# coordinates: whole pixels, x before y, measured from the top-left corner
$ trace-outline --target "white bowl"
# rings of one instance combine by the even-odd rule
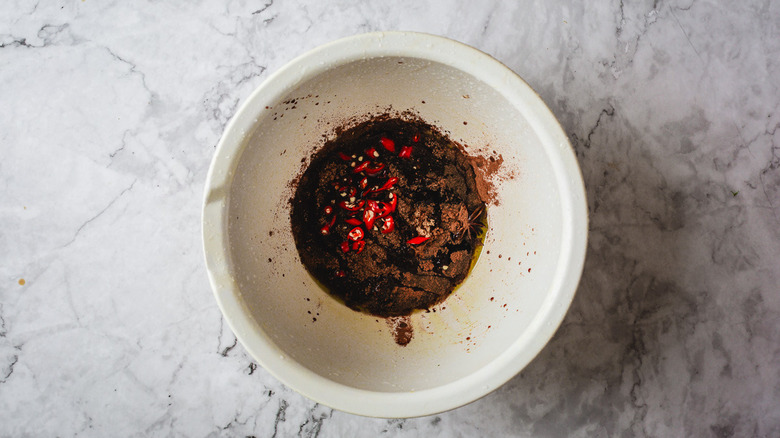
[[[469,403],[499,387],[530,362],[555,332],[573,298],[583,267],[587,234],[587,210],[581,173],[565,133],[537,94],[511,70],[478,50],[444,38],[417,33],[391,32],[359,35],[324,45],[299,57],[268,78],[243,104],[226,128],[213,159],[206,183],[203,217],[204,250],[211,284],[222,312],[240,342],[263,367],[288,386],[318,402],[343,411],[376,417],[410,417],[437,413]],[[350,310],[319,288],[300,263],[290,228],[289,213],[295,178],[333,129],[353,117],[387,109],[410,110],[465,144],[470,155],[503,156],[499,172],[493,175],[498,203],[488,207],[489,228],[481,257],[463,284],[433,312],[413,314],[414,339],[404,348],[394,342],[386,320]]]

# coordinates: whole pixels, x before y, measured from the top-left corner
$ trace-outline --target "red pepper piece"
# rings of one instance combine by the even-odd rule
[[[364,189],[367,187],[368,183],[368,177],[364,177],[359,183],[359,187],[362,189]]]
[[[332,206],[329,205],[324,208],[324,213],[327,215],[331,214],[333,211],[333,210]]]
[[[380,229],[383,234],[386,234],[391,232],[394,231],[394,220],[392,216],[387,216],[384,220],[382,225]]]
[[[356,218],[349,218],[345,220],[346,223],[352,225],[362,225],[363,223],[362,221]]]
[[[350,247],[350,246],[349,242],[345,242],[342,242],[340,246],[341,250],[345,253],[349,251]]]
[[[410,158],[412,150],[412,146],[403,146],[398,156],[401,158]]]
[[[336,220],[336,215],[333,215],[329,222],[329,223],[322,227],[320,231],[322,235],[327,235],[330,233],[330,229],[334,224]]]
[[[395,142],[389,138],[383,137],[379,140],[384,148],[391,152],[395,152]]]
[[[421,236],[417,236],[407,241],[408,244],[417,245],[422,243],[428,240],[429,238],[430,237]]]
[[[389,194],[390,198],[390,202],[389,204],[390,210],[391,212],[396,210],[397,204],[397,195],[393,193],[391,193]]]
[[[398,182],[398,178],[396,177],[390,177],[384,184],[375,190],[372,190],[372,192],[380,192],[386,190],[390,188]]]
[[[379,157],[379,153],[378,152],[375,148],[371,147],[365,151],[368,156],[373,158],[377,158]]]
[[[346,276],[346,274],[343,270],[339,270],[336,272],[336,276],[342,278]]]
[[[358,165],[353,169],[353,173],[358,173],[364,171],[370,165],[370,161],[364,161]]]
[[[344,209],[348,211],[357,211],[361,209],[365,203],[365,200],[361,200],[356,204],[350,204],[346,201],[342,201],[338,204],[340,208]]]
[[[364,210],[363,217],[363,221],[365,224],[367,230],[369,230],[373,227],[375,220],[376,222],[377,216],[376,211],[370,208],[368,208]],[[376,202],[374,201],[368,201],[371,202]]]
[[[359,227],[354,227],[348,234],[348,239],[354,241],[362,240],[364,236],[364,231]]]
[[[374,175],[380,172],[385,168],[385,164],[380,162],[377,166],[372,168],[370,167],[365,168],[365,171],[367,175]]]
[[[387,216],[392,213],[392,210],[389,204],[386,203],[381,201],[376,201],[377,207],[377,218],[382,218]]]
[[[347,155],[342,152],[340,152],[338,153],[340,158],[345,161],[350,161],[351,159],[351,157]]]
[[[370,201],[367,201],[366,209],[371,211],[374,212],[375,216],[374,220],[381,218],[380,214],[384,209],[384,208],[381,204],[380,206],[380,202],[372,200],[368,200]]]
[[[354,250],[358,253],[362,252],[362,251],[365,247],[365,242],[364,240],[361,240],[353,242],[352,246],[352,250]]]
[[[414,134],[412,140],[412,141],[416,143],[417,141],[418,143],[420,138],[419,134]]]

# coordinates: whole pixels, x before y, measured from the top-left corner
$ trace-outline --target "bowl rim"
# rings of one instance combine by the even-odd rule
[[[561,323],[573,299],[583,270],[587,245],[588,215],[585,189],[581,171],[570,143],[558,121],[536,92],[513,71],[491,56],[475,48],[444,37],[424,33],[393,31],[360,34],[336,40],[313,49],[295,58],[267,78],[242,104],[228,123],[214,153],[205,184],[202,215],[202,242],[208,277],[219,308],[237,338],[255,360],[281,382],[312,400],[339,410],[365,416],[388,418],[405,418],[436,414],[468,404],[497,389],[521,371],[546,345]],[[497,90],[526,118],[543,145],[548,145],[546,152],[554,168],[560,189],[564,215],[561,257],[559,261],[563,274],[549,289],[555,299],[547,299],[526,330],[499,356],[470,375],[438,387],[408,392],[383,392],[360,389],[332,381],[287,358],[284,353],[263,331],[250,314],[235,283],[230,276],[227,215],[229,185],[247,135],[251,133],[261,109],[274,103],[300,84],[327,70],[362,59],[392,56],[427,59],[463,71]]]

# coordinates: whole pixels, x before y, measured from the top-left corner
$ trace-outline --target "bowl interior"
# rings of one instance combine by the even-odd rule
[[[242,142],[235,157],[221,157],[235,164],[228,172],[226,223],[228,273],[243,310],[252,317],[255,333],[240,333],[240,339],[258,335],[262,342],[274,345],[279,360],[304,367],[323,378],[350,387],[379,392],[418,391],[451,384],[499,361],[518,359],[506,353],[533,342],[527,335],[540,325],[560,323],[546,319],[550,306],[569,306],[558,294],[571,248],[571,194],[565,186],[567,175],[549,154],[557,147],[569,148],[568,143],[553,146],[541,127],[517,101],[510,102],[494,84],[490,85],[461,70],[439,62],[412,57],[388,56],[359,59],[329,67],[311,79],[302,81],[241,116],[252,118],[252,129],[241,133]],[[383,112],[390,107],[397,111],[410,110],[466,146],[469,154],[504,159],[494,179],[498,204],[488,206],[489,228],[483,251],[471,274],[451,296],[432,311],[413,314],[414,338],[405,348],[395,344],[387,320],[352,311],[320,289],[300,263],[289,225],[290,200],[294,189],[293,181],[314,152],[335,129],[354,117]]]

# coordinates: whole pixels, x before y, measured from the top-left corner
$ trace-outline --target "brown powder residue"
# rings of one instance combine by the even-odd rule
[[[458,273],[468,269],[471,262],[471,256],[466,250],[456,252],[451,255],[451,263],[447,267],[445,271],[445,276],[454,276]],[[452,272],[452,275],[448,274]]]
[[[489,204],[495,205],[499,205],[499,201],[497,195],[496,184],[495,179],[504,161],[503,157],[500,153],[486,157],[482,156],[470,156],[469,160],[474,170],[477,177],[476,182],[477,189],[479,196]]]
[[[415,309],[425,309],[442,300],[466,277],[477,243],[471,235],[479,225],[473,225],[471,215],[483,211],[484,203],[477,190],[476,176],[468,157],[457,144],[420,119],[391,118],[386,114],[366,120],[352,128],[336,127],[337,136],[312,155],[310,166],[294,182],[297,186],[291,200],[290,223],[302,263],[330,292],[351,308],[384,317],[408,315]],[[378,232],[385,219],[371,227],[365,220],[369,206],[388,208],[392,199],[393,205],[389,213],[395,226],[387,232]],[[372,166],[381,165],[378,171],[355,170],[364,164]],[[412,151],[404,157],[393,147],[402,151],[408,147]],[[378,189],[392,179],[396,180],[388,188]],[[426,238],[421,242],[409,243],[420,238]]]
[[[411,324],[411,318],[408,316],[402,316],[400,317],[390,317],[386,319],[391,329],[393,338],[398,345],[405,347],[410,342],[413,337],[413,328]]]

